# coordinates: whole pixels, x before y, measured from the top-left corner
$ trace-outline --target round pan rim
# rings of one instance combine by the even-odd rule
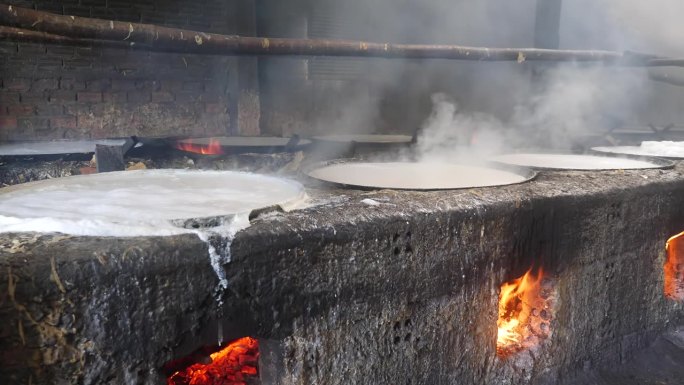
[[[319,185],[326,186],[330,186],[347,189],[353,189],[367,191],[389,190],[404,191],[426,192],[433,191],[451,191],[498,187],[511,186],[526,183],[532,181],[538,176],[538,172],[530,168],[503,164],[495,164],[490,161],[478,166],[493,168],[502,171],[506,171],[514,173],[526,179],[518,182],[481,186],[442,188],[393,188],[376,186],[360,185],[323,180],[310,175],[311,172],[318,169],[338,164],[357,163],[396,163],[396,161],[384,161],[370,162],[367,160],[355,158],[343,158],[319,162],[309,165],[300,172],[310,181]],[[407,163],[418,163],[416,162],[404,162]]]
[[[520,151],[497,155],[499,156],[504,155],[526,154],[537,155],[574,155],[583,156],[581,155],[591,156],[622,159],[635,160],[652,163],[658,167],[645,168],[641,167],[614,168],[599,168],[595,169],[579,168],[562,168],[542,166],[521,166],[540,171],[552,171],[556,172],[569,171],[589,171],[591,172],[625,170],[644,170],[667,169],[674,168],[675,164],[672,160],[664,159],[660,157],[643,156],[623,154],[593,153],[587,154],[556,153],[549,152]],[[493,159],[489,159],[492,163],[504,165],[513,165],[513,164]]]

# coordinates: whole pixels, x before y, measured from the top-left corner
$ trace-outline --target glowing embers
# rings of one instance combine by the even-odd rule
[[[196,354],[190,358],[191,365],[175,372],[167,380],[167,385],[237,385],[258,384],[258,363],[259,353],[257,340],[249,337],[244,337],[228,344],[223,349],[204,357],[200,354]],[[188,360],[181,360],[171,364],[175,366]],[[199,360],[204,363],[192,363]]]
[[[684,301],[684,232],[669,239],[666,244],[667,260],[664,269],[665,296],[676,301]]]
[[[207,155],[218,155],[223,154],[223,149],[222,149],[220,141],[213,138],[209,140],[208,144],[200,143],[195,143],[190,140],[178,141],[176,144],[176,148],[179,150],[198,154]]]
[[[506,357],[517,352],[534,347],[551,335],[550,325],[555,297],[553,280],[544,276],[543,270],[539,268],[535,274],[531,268],[522,277],[502,285],[499,299],[498,318],[497,354],[501,357]]]

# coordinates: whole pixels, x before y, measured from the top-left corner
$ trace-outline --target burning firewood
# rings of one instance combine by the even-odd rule
[[[684,301],[684,233],[681,233],[669,239],[666,244],[667,258],[664,271],[665,296],[676,301]]]
[[[543,270],[539,268],[535,275],[531,268],[521,277],[503,285],[501,289],[499,304],[499,312],[497,346],[497,352],[500,357],[506,357],[517,352],[534,347],[551,335],[550,325],[555,297],[553,290],[553,280],[544,276]]]
[[[223,348],[207,356],[205,351],[198,352],[183,359],[172,362],[167,368],[173,370],[180,368],[168,377],[167,385],[241,385],[251,383],[258,375],[258,340],[249,337],[245,337],[230,343]]]

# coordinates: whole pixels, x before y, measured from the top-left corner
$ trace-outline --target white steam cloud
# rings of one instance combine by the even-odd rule
[[[568,149],[574,137],[582,134],[606,132],[613,128],[684,123],[684,114],[678,102],[684,98],[684,89],[651,82],[645,69],[568,63],[538,67],[534,64],[465,62],[432,60],[424,61],[367,60],[358,75],[367,77],[356,82],[358,87],[321,89],[335,95],[335,103],[312,102],[313,110],[324,105],[314,128],[318,134],[359,133],[411,133],[420,127],[417,148],[419,159],[442,158],[468,146],[477,154],[486,155],[516,148]],[[378,0],[373,2],[351,0],[345,3],[326,1],[317,3],[314,14],[323,14],[332,19],[329,37],[407,43],[463,44],[496,47],[530,47],[533,43],[535,0],[492,0],[470,1],[433,0],[418,2],[406,0]],[[684,3],[680,0],[575,0],[563,2],[560,33],[562,49],[601,49],[642,52],[670,56],[684,55],[684,28],[679,20],[684,13]],[[543,75],[533,76],[533,67]],[[328,3],[338,4],[325,11]]]
[[[433,111],[424,124],[416,143],[417,160],[424,161],[451,160],[463,160],[473,152],[480,154],[491,154],[499,152],[503,145],[502,138],[504,127],[502,123],[492,115],[479,113],[471,113],[459,111],[456,103],[443,93],[432,94]]]

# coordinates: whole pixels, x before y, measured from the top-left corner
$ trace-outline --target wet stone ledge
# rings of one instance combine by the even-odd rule
[[[311,205],[301,210],[258,217],[232,241],[232,262],[224,266],[230,283],[220,310],[214,296],[217,279],[209,263],[206,245],[193,235],[135,238],[74,237],[56,234],[0,234],[0,345],[1,375],[12,383],[163,384],[162,365],[218,338],[219,328],[227,339],[250,335],[271,342],[273,366],[262,375],[272,384],[551,384],[585,370],[626,358],[652,341],[657,335],[684,322],[684,305],[664,298],[663,289],[664,241],[684,230],[684,167],[680,165],[671,170],[543,173],[531,183],[512,186],[440,192],[363,191],[310,189]],[[502,360],[496,353],[498,291],[501,284],[522,275],[534,263],[556,278],[556,310],[550,326],[553,335],[534,348]],[[364,199],[374,199],[380,205],[365,205]]]
[[[126,168],[131,169],[147,168],[152,169],[168,169],[172,168],[183,169],[228,170],[245,171],[265,173],[292,173],[298,170],[303,157],[301,153],[249,154],[251,153],[220,156],[185,156],[172,153],[166,156],[126,158]],[[0,187],[41,180],[77,175],[88,174],[96,172],[96,164],[90,161],[78,160],[41,160],[17,161],[0,158]]]

